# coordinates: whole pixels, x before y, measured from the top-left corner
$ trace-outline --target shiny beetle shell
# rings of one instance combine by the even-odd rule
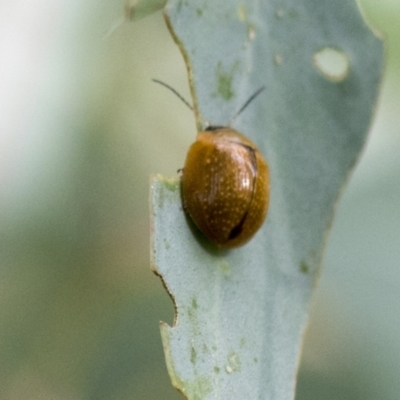
[[[182,195],[184,208],[200,231],[213,242],[219,246],[228,248],[240,246],[249,241],[262,225],[267,213],[269,202],[269,168],[263,157],[253,142],[235,130],[228,127],[210,127],[209,129],[198,133],[196,142],[192,144],[188,152],[182,175]]]

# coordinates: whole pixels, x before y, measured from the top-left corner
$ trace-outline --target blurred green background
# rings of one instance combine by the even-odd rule
[[[123,1],[3,0],[0,4],[0,399],[13,400],[181,399],[170,384],[165,365],[158,325],[160,319],[172,323],[173,307],[159,280],[149,270],[148,178],[151,173],[174,175],[183,164],[187,148],[195,137],[194,115],[166,90],[151,82],[151,78],[161,78],[190,99],[184,63],[166,28],[161,12],[135,22],[124,22],[111,36],[105,37],[108,30],[123,14]],[[363,399],[398,400],[400,391],[400,17],[400,2],[396,0],[362,0],[363,9],[372,23],[386,34],[388,61],[381,97],[367,148],[338,206],[336,219],[330,237],[301,362],[296,400],[346,400]]]

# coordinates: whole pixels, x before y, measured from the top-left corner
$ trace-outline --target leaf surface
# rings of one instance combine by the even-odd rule
[[[265,399],[284,400],[293,399],[302,338],[321,261],[326,236],[332,221],[334,208],[340,192],[363,147],[376,101],[383,64],[383,44],[365,24],[355,2],[347,0],[283,0],[279,1],[171,0],[166,7],[166,20],[187,62],[198,128],[202,129],[206,124],[227,125],[249,96],[264,85],[267,90],[232,122],[232,127],[250,137],[259,147],[269,164],[271,175],[271,202],[266,222],[254,238],[243,247],[229,251],[217,249],[199,234],[184,214],[180,197],[179,179],[154,178],[152,182],[152,268],[160,275],[176,306],[176,320],[173,328],[161,323],[161,330],[168,368],[174,386],[189,399]]]

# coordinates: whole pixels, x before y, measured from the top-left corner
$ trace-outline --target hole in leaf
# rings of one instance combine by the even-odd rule
[[[332,81],[338,82],[344,80],[348,74],[349,68],[350,63],[348,57],[345,53],[340,50],[333,48],[328,48],[328,47],[321,50],[314,54],[313,59],[314,64],[317,69],[323,76]]]

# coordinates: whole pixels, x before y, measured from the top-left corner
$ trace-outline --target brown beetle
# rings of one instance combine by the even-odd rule
[[[184,208],[200,231],[210,240],[219,246],[228,248],[240,246],[249,241],[262,225],[267,213],[269,202],[269,169],[267,163],[253,142],[237,131],[229,127],[210,127],[198,133],[196,140],[189,149],[182,174],[181,190]],[[235,115],[233,119],[243,111],[248,105],[264,88],[260,88]],[[176,94],[192,109],[188,102],[173,89],[162,82],[154,80],[170,89]]]

